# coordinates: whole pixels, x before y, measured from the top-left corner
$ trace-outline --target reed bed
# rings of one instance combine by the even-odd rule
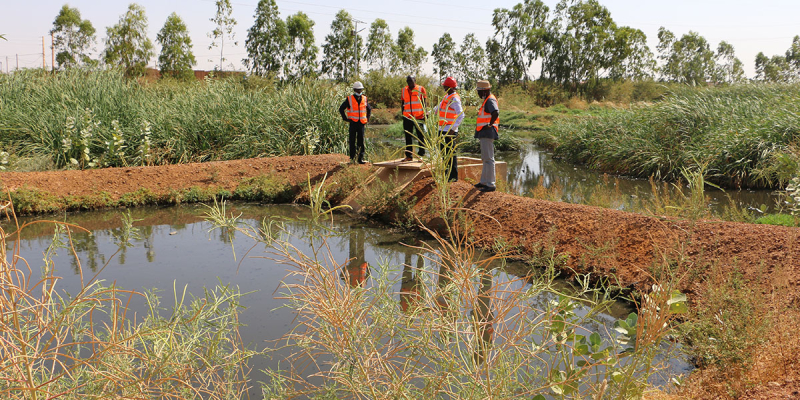
[[[57,169],[71,164],[79,167],[140,165],[233,159],[247,157],[343,152],[346,142],[346,127],[338,113],[338,107],[347,92],[344,88],[319,81],[301,82],[278,88],[251,88],[243,78],[211,79],[187,83],[170,82],[142,83],[125,79],[120,70],[90,71],[70,70],[53,75],[36,71],[26,71],[0,76],[0,149],[18,149],[18,156],[49,155]]]
[[[695,169],[701,165],[707,166],[707,180],[725,187],[780,187],[798,174],[798,161],[796,147],[800,138],[800,85],[749,84],[716,88],[676,88],[662,101],[652,105],[633,107],[629,110],[607,109],[595,116],[557,120],[551,129],[556,145],[557,155],[604,171],[634,176],[673,180],[681,178],[682,171]]]

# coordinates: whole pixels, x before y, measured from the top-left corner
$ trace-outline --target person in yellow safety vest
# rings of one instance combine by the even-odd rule
[[[339,108],[340,114],[343,120],[349,122],[349,135],[348,139],[349,151],[349,155],[351,163],[365,164],[368,162],[364,158],[365,149],[364,138],[365,127],[370,118],[372,108],[368,103],[366,95],[362,95],[364,88],[363,83],[356,81],[353,86],[354,93],[346,98]]]
[[[427,96],[426,89],[422,86],[416,84],[416,78],[410,75],[406,77],[407,86],[401,90],[403,121],[403,128],[405,136],[405,156],[404,161],[412,161],[413,152],[413,138],[416,137],[419,144],[417,153],[421,158],[425,153],[423,142],[422,130],[426,129],[424,122],[426,115],[424,108],[427,103]]]
[[[480,192],[491,192],[496,190],[495,179],[494,140],[499,139],[498,129],[499,125],[499,106],[496,97],[490,92],[491,84],[485,80],[481,80],[477,82],[477,89],[479,97],[484,100],[478,111],[475,138],[479,139],[481,152],[481,158],[483,163],[480,181],[474,185]]]
[[[440,134],[444,135],[443,152],[452,158],[448,160],[449,166],[448,178],[449,182],[454,182],[458,180],[458,170],[455,144],[455,140],[458,134],[458,129],[464,117],[461,100],[457,92],[457,83],[455,79],[451,77],[447,77],[442,84],[443,87],[447,93],[439,105],[435,107],[434,112],[438,110],[439,122],[439,130]]]

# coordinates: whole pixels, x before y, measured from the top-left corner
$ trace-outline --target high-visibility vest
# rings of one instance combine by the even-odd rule
[[[489,99],[494,99],[496,103],[497,101],[496,97],[491,93],[484,101],[478,111],[477,120],[477,126],[476,130],[478,131],[482,130],[483,127],[488,126],[491,120],[491,114],[485,112],[484,108]],[[499,121],[499,116],[492,125],[498,131]]]
[[[460,97],[457,93],[453,93],[444,97],[439,107],[439,125],[440,127],[454,124],[458,116],[452,104],[456,97],[460,102]]]
[[[354,122],[360,122],[363,124],[367,124],[367,97],[364,95],[361,96],[361,103],[357,102],[354,95],[350,95],[348,99],[349,101],[349,107],[347,111],[347,115],[350,120]]]
[[[363,286],[366,280],[369,273],[369,267],[367,261],[357,266],[347,266],[347,272],[349,276],[349,286],[354,287]]]
[[[420,96],[425,99],[427,96],[425,88],[417,84],[413,90],[409,91],[408,86],[405,86],[402,91],[403,107],[403,116],[409,118],[413,117],[417,119],[422,119],[424,116],[424,111]]]

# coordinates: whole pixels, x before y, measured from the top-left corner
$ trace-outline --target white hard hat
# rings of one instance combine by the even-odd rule
[[[352,89],[364,89],[364,88],[363,84],[359,81],[356,81],[353,85]]]

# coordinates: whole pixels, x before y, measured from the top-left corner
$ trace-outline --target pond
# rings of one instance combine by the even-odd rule
[[[68,214],[54,218],[88,228],[92,233],[73,232],[74,248],[86,279],[94,275],[108,283],[115,282],[123,288],[141,291],[157,288],[166,308],[172,303],[173,287],[180,292],[185,286],[190,293],[202,295],[204,286],[210,288],[218,284],[238,286],[242,293],[250,292],[241,301],[248,308],[241,313],[240,321],[246,325],[239,330],[244,342],[261,350],[289,331],[294,323],[295,313],[276,297],[280,283],[287,275],[286,266],[264,257],[264,246],[254,247],[253,241],[243,235],[229,235],[219,230],[212,230],[212,224],[203,219],[208,207],[201,205],[162,208],[141,208],[129,210],[141,237],[133,241],[133,247],[119,248],[113,239],[121,230],[120,211],[102,211]],[[410,233],[400,233],[354,220],[344,215],[335,215],[333,227],[338,233],[328,240],[334,259],[348,269],[348,273],[338,272],[341,280],[354,285],[361,284],[370,285],[369,271],[359,270],[365,262],[367,269],[381,268],[394,286],[398,308],[407,308],[409,279],[413,274],[409,267],[426,263],[415,250],[403,244],[415,244],[425,239]],[[310,229],[307,207],[283,205],[263,206],[248,204],[235,204],[229,211],[242,214],[241,222],[258,225],[264,217],[287,217],[286,227],[298,238]],[[40,265],[43,253],[52,242],[53,224],[36,224],[23,231],[19,252],[35,269]],[[77,260],[64,248],[55,257],[55,275],[64,278],[56,287],[60,290],[75,293],[80,286],[80,270]],[[628,315],[632,310],[628,304],[619,302],[609,309],[608,313],[598,316],[588,330],[612,332],[614,321]],[[281,360],[279,352],[270,359],[258,358],[252,364],[251,382],[263,381],[266,377],[259,371],[278,367]],[[510,273],[497,272],[489,285],[511,284],[521,287],[527,284]],[[685,373],[692,367],[678,356],[668,361],[671,374]],[[520,263],[508,263],[504,271],[525,271],[530,268]],[[301,251],[310,252],[310,246],[299,238],[291,242]],[[561,290],[569,291],[568,282],[556,282]],[[261,393],[256,386],[250,391],[253,396]],[[133,306],[133,311],[143,311],[141,304]],[[44,216],[25,220],[53,218]],[[536,301],[550,301],[548,297]]]

